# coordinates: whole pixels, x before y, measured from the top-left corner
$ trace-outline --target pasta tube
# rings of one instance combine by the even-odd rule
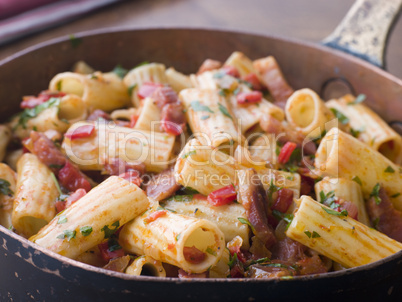
[[[294,214],[294,218],[286,232],[287,236],[311,248],[321,254],[339,263],[345,267],[354,267],[374,262],[398,252],[402,249],[402,244],[371,228],[347,216],[339,216],[339,212],[334,211],[329,208],[324,206],[307,196],[302,196],[299,202],[299,206]],[[333,212],[338,214],[332,214]]]
[[[289,124],[306,136],[317,136],[317,133],[313,130],[320,129],[318,135],[325,129],[326,129],[325,124],[329,121],[336,118],[333,114],[325,105],[325,104],[315,92],[310,89],[306,88],[294,92],[287,100],[285,110],[286,118]]]
[[[175,136],[164,133],[160,133],[134,129],[117,126],[113,123],[93,122],[80,122],[71,126],[67,133],[73,133],[77,129],[84,126],[93,125],[95,128],[94,133],[88,137],[72,140],[65,136],[62,147],[69,158],[83,170],[102,170],[105,163],[114,158],[120,158],[127,162],[143,162],[149,172],[160,172],[166,169],[170,161],[170,156],[175,140]]]
[[[356,98],[351,95],[347,95],[339,99],[326,102],[327,106],[341,112],[347,119],[350,126],[356,133],[357,138],[364,142],[397,164],[401,164],[402,160],[402,137],[397,133],[380,117],[368,107],[360,103],[355,103]]]
[[[165,72],[165,65],[157,63],[150,63],[148,64],[142,65],[131,70],[126,75],[123,80],[126,87],[130,88],[131,92],[131,100],[132,104],[136,107],[140,107],[140,101],[137,95],[138,89],[141,85],[147,82],[159,83],[164,84],[168,82]]]
[[[341,131],[336,128],[332,128],[325,136],[322,140],[316,153],[315,166],[316,173],[322,176],[337,177],[353,180],[360,182],[364,198],[369,198],[376,184],[380,183],[384,188],[388,194],[392,195],[397,193],[401,193],[402,183],[402,172],[398,166],[381,154],[352,136]],[[393,204],[398,210],[402,210],[402,194],[392,199]]]
[[[133,261],[132,264],[127,267],[125,272],[126,274],[140,276],[140,275],[147,276],[162,277],[166,277],[166,272],[161,262],[156,260],[151,257],[147,256],[140,256]]]
[[[339,202],[341,204],[346,201],[353,203],[357,207],[358,211],[357,220],[365,225],[370,226],[369,218],[368,218],[362,193],[361,188],[358,183],[354,181],[342,178],[330,178],[326,177],[320,181],[315,184],[315,192],[317,197],[321,203],[325,201],[321,199],[322,196],[329,197],[333,194],[333,195]]]
[[[73,94],[81,97],[87,107],[91,111],[98,109],[109,111],[126,106],[129,102],[129,97],[127,89],[120,77],[113,73],[103,73],[97,72],[90,75],[86,75],[69,72],[64,72],[56,75],[50,82],[49,89],[53,91],[61,91],[69,94]]]
[[[172,67],[171,67],[166,70],[165,74],[166,74],[168,84],[178,93],[182,90],[187,88],[191,88],[193,87],[192,83],[190,79],[187,75],[182,74],[182,73],[177,71]]]
[[[239,165],[235,162],[234,158],[210,146],[201,145],[197,139],[191,139],[186,145],[178,156],[174,169],[175,178],[178,183],[186,187],[190,187],[196,190],[202,194],[207,195],[212,192],[223,187],[235,183],[235,172]]]
[[[237,51],[234,51],[226,61],[224,64],[225,65],[231,66],[235,67],[238,71],[241,77],[243,77],[251,73],[253,73],[259,76],[253,65],[253,62],[245,55],[241,52]]]
[[[278,169],[279,163],[277,159],[276,150],[277,145],[276,143],[275,136],[273,135],[262,134],[256,139],[252,142],[249,148],[250,155],[253,161],[268,164],[270,168]]]
[[[167,211],[154,211],[150,210],[143,215],[138,217],[131,222],[124,226],[119,236],[119,241],[123,248],[128,251],[136,254],[149,256],[157,260],[177,266],[190,273],[199,273],[204,272],[210,267],[216,265],[222,254],[225,246],[224,235],[215,224],[207,220],[195,218],[174,213]],[[194,260],[191,253],[194,248],[198,250],[203,256]],[[155,212],[163,212],[156,217],[158,218],[151,219]]]
[[[153,99],[148,97],[143,100],[138,119],[134,127],[135,129],[162,132],[160,126],[161,126],[160,122],[161,118],[161,111],[157,105],[155,104]]]
[[[115,176],[111,176],[92,190],[53,219],[50,223],[40,230],[38,234],[29,239],[35,243],[61,255],[74,259],[87,250],[102,242],[106,238],[107,238],[122,225],[144,212],[149,206],[149,202],[145,192],[135,185],[122,178]]]
[[[3,160],[5,156],[7,147],[9,142],[11,138],[11,133],[10,129],[6,126],[4,125],[0,125],[0,161],[4,161]]]
[[[44,132],[48,130],[54,130],[63,133],[68,129],[71,124],[86,119],[87,115],[87,110],[86,106],[80,97],[72,94],[68,94],[60,98],[52,98],[47,102],[36,107],[44,106],[44,110],[38,114],[27,120],[23,117],[24,113],[20,116],[15,117],[11,122],[11,126],[15,129],[14,134],[21,139],[28,137],[30,132],[33,130],[41,132]],[[31,111],[36,109],[27,109]]]
[[[180,91],[179,97],[186,109],[186,114],[192,131],[195,137],[201,137],[207,140],[206,144],[216,147],[226,143],[240,142],[242,141],[242,137],[235,123],[235,118],[224,97],[220,96],[215,90],[203,90],[191,88]]]
[[[171,210],[183,215],[208,220],[216,224],[223,233],[225,237],[225,241],[227,242],[231,241],[234,237],[239,236],[243,239],[244,247],[248,249],[249,247],[249,228],[246,224],[242,224],[237,218],[247,218],[245,208],[240,204],[234,203],[217,207],[210,204],[206,199],[206,197],[200,194],[194,195],[186,195],[188,196],[178,195],[166,200],[163,204],[164,208]]]
[[[54,202],[59,195],[58,188],[54,176],[48,167],[44,164],[34,155],[30,153],[26,153],[18,160],[17,167],[17,187],[14,202],[12,216],[12,222],[13,226],[18,232],[24,236],[29,237],[35,234],[52,219],[56,214]]]
[[[0,198],[0,225],[4,226],[5,228],[9,228],[12,224],[12,213],[14,196],[16,189],[16,174],[10,167],[3,163],[0,163],[0,185],[1,189]]]

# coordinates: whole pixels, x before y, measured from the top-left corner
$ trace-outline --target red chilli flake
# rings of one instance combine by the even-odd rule
[[[227,186],[222,188],[215,191],[214,191],[208,195],[207,199],[209,203],[215,206],[220,206],[224,205],[229,204],[235,200],[236,200],[237,194],[233,185],[229,185]]]
[[[291,156],[291,155],[296,148],[297,146],[297,144],[293,142],[287,142],[282,148],[279,154],[278,159],[279,163],[284,164],[288,162]]]

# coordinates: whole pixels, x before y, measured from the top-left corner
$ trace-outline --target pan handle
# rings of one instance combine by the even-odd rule
[[[321,43],[325,45],[345,52],[361,58],[381,68],[385,68],[384,54],[386,49],[388,37],[393,28],[395,22],[398,18],[402,7],[402,0],[357,0],[353,5],[347,14],[335,30],[326,38]]]

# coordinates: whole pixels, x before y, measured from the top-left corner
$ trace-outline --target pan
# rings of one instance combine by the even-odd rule
[[[339,86],[366,95],[366,103],[387,121],[396,125],[402,120],[402,81],[383,70],[383,55],[388,34],[400,10],[402,0],[382,1],[362,0],[356,2],[339,27],[320,45],[311,44],[278,37],[256,35],[247,33],[201,29],[166,28],[131,30],[105,30],[77,34],[73,37],[64,37],[29,48],[0,62],[0,119],[5,120],[18,111],[21,95],[32,95],[45,88],[55,74],[69,69],[77,60],[84,60],[99,70],[111,70],[117,63],[123,66],[133,66],[143,61],[154,61],[170,65],[185,73],[195,72],[205,58],[223,60],[236,50],[242,51],[253,59],[270,55],[275,56],[290,84],[296,89],[308,87],[324,95],[339,93]],[[94,267],[61,256],[38,246],[0,226],[0,301],[158,301],[165,299],[173,301],[286,301],[293,299],[304,301],[319,299],[349,301],[359,299],[388,301],[402,300],[402,251],[380,261],[359,267],[320,275],[297,277],[288,280],[230,279],[197,279],[185,280],[174,278],[135,277]],[[351,56],[343,51],[356,55]]]

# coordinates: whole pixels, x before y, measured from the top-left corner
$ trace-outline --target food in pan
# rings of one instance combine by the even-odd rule
[[[96,266],[133,275],[149,275],[157,277],[204,278],[292,278],[300,275],[317,274],[364,265],[394,254],[402,249],[402,138],[377,115],[364,104],[365,94],[345,96],[325,102],[310,88],[295,90],[288,84],[275,59],[271,56],[253,61],[240,52],[235,52],[223,63],[208,58],[194,74],[186,75],[161,63],[143,63],[128,71],[118,65],[112,72],[96,71],[84,62],[78,62],[72,70],[55,75],[47,88],[36,96],[24,96],[20,105],[23,110],[0,127],[0,203],[0,223],[33,242],[63,256]]]

